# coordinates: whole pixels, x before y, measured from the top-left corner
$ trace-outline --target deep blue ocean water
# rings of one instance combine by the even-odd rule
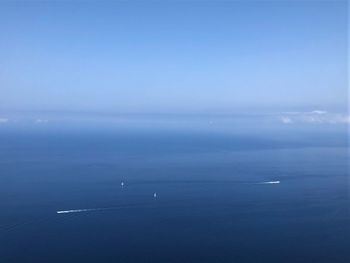
[[[0,262],[6,263],[119,262],[162,262],[231,262],[239,263],[254,262],[333,263],[350,262],[349,169],[349,158],[347,134],[307,132],[248,134],[215,133],[195,131],[152,130],[142,131],[136,129],[132,131],[75,130],[71,131],[2,131],[0,137]],[[93,209],[88,211],[58,214],[58,210]]]

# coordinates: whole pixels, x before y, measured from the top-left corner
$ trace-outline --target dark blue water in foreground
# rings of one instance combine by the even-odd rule
[[[0,134],[0,262],[8,263],[45,262],[49,263],[90,262],[168,262],[233,262],[237,263],[254,262],[307,262],[350,263],[350,227],[348,185],[348,148],[343,137],[312,134],[284,137],[277,134],[258,136],[165,131],[133,132],[35,132],[28,132],[4,132]],[[90,209],[99,209],[77,213],[57,214],[57,210]],[[260,184],[268,181],[280,181],[280,184]]]

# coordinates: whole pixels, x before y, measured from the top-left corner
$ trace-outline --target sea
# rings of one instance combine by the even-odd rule
[[[73,120],[67,124],[44,122],[0,127],[0,263],[7,263],[113,263],[184,263],[188,262],[203,263],[350,263],[349,135],[347,126],[315,124],[303,124],[257,125],[203,118],[181,120],[161,118],[156,121],[120,118],[109,126],[107,121],[77,124]]]

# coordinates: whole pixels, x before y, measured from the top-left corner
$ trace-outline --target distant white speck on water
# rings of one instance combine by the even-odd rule
[[[123,187],[124,186],[124,182],[121,182],[121,186]]]
[[[153,196],[155,199],[157,197],[157,193],[154,193]]]

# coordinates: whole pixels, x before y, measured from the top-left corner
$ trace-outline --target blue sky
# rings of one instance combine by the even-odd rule
[[[346,111],[348,102],[347,1],[191,1],[87,2],[2,2],[0,4],[0,58],[0,111],[64,111],[186,113],[257,111],[322,110]]]

